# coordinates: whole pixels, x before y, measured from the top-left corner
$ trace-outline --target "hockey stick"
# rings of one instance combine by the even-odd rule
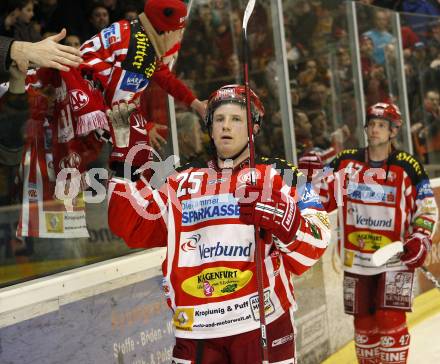
[[[248,129],[249,157],[250,177],[252,185],[256,185],[255,160],[255,153],[253,127],[251,111],[248,65],[249,57],[248,52],[247,25],[255,6],[255,0],[249,0],[244,13],[242,33],[243,63],[243,70],[246,98],[247,123]],[[255,227],[254,233],[255,245],[255,253],[256,275],[257,288],[259,307],[259,315],[261,338],[262,362],[264,364],[269,364],[266,326],[265,309],[264,291],[262,255],[262,248],[258,241],[260,233],[259,228]]]
[[[377,250],[372,256],[371,260],[374,266],[380,266],[386,263],[386,262],[397,254],[404,251],[402,242],[397,241]],[[434,286],[438,289],[440,289],[440,282],[436,278],[425,266],[419,267],[425,278],[432,282]]]
[[[436,288],[440,290],[440,283],[436,278],[425,266],[421,266],[420,269],[425,277],[427,279],[432,282],[432,283]]]
[[[384,265],[384,264],[397,254],[403,252],[403,246],[402,242],[398,241],[386,245],[386,246],[375,251],[372,256],[371,259],[372,264],[377,267]]]

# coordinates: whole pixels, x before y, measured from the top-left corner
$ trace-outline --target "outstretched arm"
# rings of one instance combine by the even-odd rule
[[[60,33],[35,43],[19,41],[13,41],[11,45],[10,44],[9,55],[10,61],[14,61],[17,65],[20,71],[26,72],[30,64],[42,67],[47,67],[57,69],[63,71],[68,71],[69,67],[78,67],[82,61],[80,51],[72,47],[63,45],[58,43],[66,36],[66,31],[64,28]],[[6,66],[8,62],[6,58]]]

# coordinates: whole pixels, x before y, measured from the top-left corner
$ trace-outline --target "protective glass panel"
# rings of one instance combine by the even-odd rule
[[[176,65],[177,74],[190,85],[200,100],[206,100],[212,92],[225,85],[243,83],[242,58],[242,18],[247,1],[227,0],[218,0],[214,1],[195,1],[183,36],[182,49]],[[277,62],[275,58],[274,42],[271,21],[271,1],[258,1],[248,24],[249,74],[250,86],[260,98],[265,108],[265,115],[261,130],[255,141],[256,154],[284,158],[283,133],[281,120],[276,73]],[[209,160],[212,154],[210,136],[199,116],[183,105],[176,102],[176,113],[179,147],[181,164],[194,160]]]
[[[352,64],[352,57],[349,42],[346,6],[344,2],[334,1],[314,1],[296,0],[294,1],[283,1],[287,55],[289,70],[294,126],[298,158],[309,151],[313,150],[323,153],[328,161],[338,152],[345,148],[356,147],[362,144],[362,135],[356,122],[356,115],[353,111],[355,103],[355,97]]]
[[[405,69],[411,125],[411,133],[415,153],[422,162],[428,164],[424,167],[432,178],[440,175],[440,96],[439,92],[440,78],[440,22],[438,18],[413,14],[403,13],[399,16],[401,20],[405,61]]]
[[[403,120],[407,119],[406,115],[405,100],[402,75],[399,67],[401,66],[400,59],[401,51],[399,48],[399,36],[400,29],[397,29],[396,17],[396,13],[390,10],[366,5],[360,3],[356,3],[356,12],[360,53],[360,57],[365,103],[366,108],[378,102],[392,102],[398,106],[402,114]],[[407,125],[404,123],[396,139],[396,147],[408,151],[408,142],[406,138]]]

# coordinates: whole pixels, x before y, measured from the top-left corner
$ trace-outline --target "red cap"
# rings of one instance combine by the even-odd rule
[[[147,0],[144,7],[144,12],[156,31],[160,32],[169,31],[174,31],[184,27],[187,14],[187,9],[185,3],[181,0]]]

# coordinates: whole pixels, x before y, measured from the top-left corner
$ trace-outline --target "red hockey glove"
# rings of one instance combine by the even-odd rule
[[[323,162],[319,154],[314,151],[310,151],[299,158],[298,163],[298,168],[307,176],[307,180],[310,182],[314,176],[316,174],[324,168]]]
[[[300,216],[295,202],[291,196],[282,196],[280,191],[276,190],[272,190],[269,197],[265,196],[266,192],[264,192],[262,186],[257,186],[246,184],[244,194],[241,198],[242,193],[236,193],[236,197],[239,197],[238,203],[240,207],[240,221],[245,224],[258,226],[274,234],[278,239],[287,244],[293,241],[300,223]]]
[[[410,269],[414,269],[422,266],[426,258],[428,252],[431,246],[431,242],[429,237],[423,234],[419,233],[414,233],[407,239],[404,245],[404,252],[400,258],[403,263]]]

